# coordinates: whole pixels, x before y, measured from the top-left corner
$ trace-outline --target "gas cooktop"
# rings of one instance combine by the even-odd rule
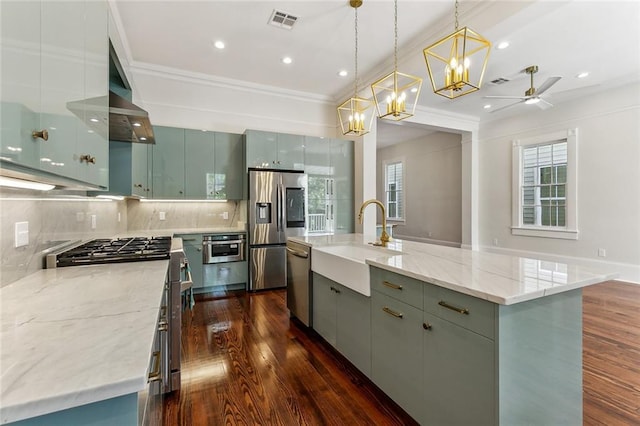
[[[111,239],[96,239],[59,253],[46,255],[46,268],[112,263],[169,259],[172,239],[168,235],[159,237],[138,237]]]

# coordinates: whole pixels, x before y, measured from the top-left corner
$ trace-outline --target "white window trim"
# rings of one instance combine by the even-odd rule
[[[577,240],[579,235],[577,213],[577,154],[578,128],[568,129],[569,130],[550,133],[513,141],[512,158],[512,224],[511,229],[512,235]],[[522,217],[523,210],[522,205],[522,180],[523,176],[522,151],[527,146],[551,143],[566,138],[567,146],[567,171],[566,194],[566,227],[524,225]]]
[[[386,213],[386,221],[391,224],[404,224],[406,220],[406,189],[407,185],[406,178],[406,164],[405,157],[399,157],[401,158],[389,159],[383,161],[383,168],[384,172],[383,181],[383,188],[384,202]],[[402,163],[402,174],[403,194],[401,206],[402,208],[403,216],[401,219],[395,218],[391,218],[388,216],[387,191],[386,184],[387,186],[387,165],[396,163]]]

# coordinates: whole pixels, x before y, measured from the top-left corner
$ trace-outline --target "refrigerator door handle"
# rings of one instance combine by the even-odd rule
[[[276,187],[276,228],[277,232],[281,232],[282,231],[281,226],[282,221],[281,217],[282,213],[282,203],[281,196],[280,185],[279,183]]]
[[[281,231],[284,231],[286,227],[286,222],[285,224],[286,216],[286,199],[285,188],[284,184],[281,184],[279,190],[280,188],[281,206],[281,210],[280,215],[281,221],[280,228],[281,226]]]

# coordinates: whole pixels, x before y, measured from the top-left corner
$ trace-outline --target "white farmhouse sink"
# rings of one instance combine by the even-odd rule
[[[312,247],[311,266],[312,271],[324,276],[353,290],[366,296],[370,296],[369,266],[365,262],[366,259],[373,259],[403,254],[402,252],[381,247],[358,245],[333,245],[321,247]]]

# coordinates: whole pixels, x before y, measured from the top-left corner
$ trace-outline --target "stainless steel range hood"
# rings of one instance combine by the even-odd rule
[[[113,92],[109,91],[109,140],[136,143],[155,144],[153,129],[146,111]]]

